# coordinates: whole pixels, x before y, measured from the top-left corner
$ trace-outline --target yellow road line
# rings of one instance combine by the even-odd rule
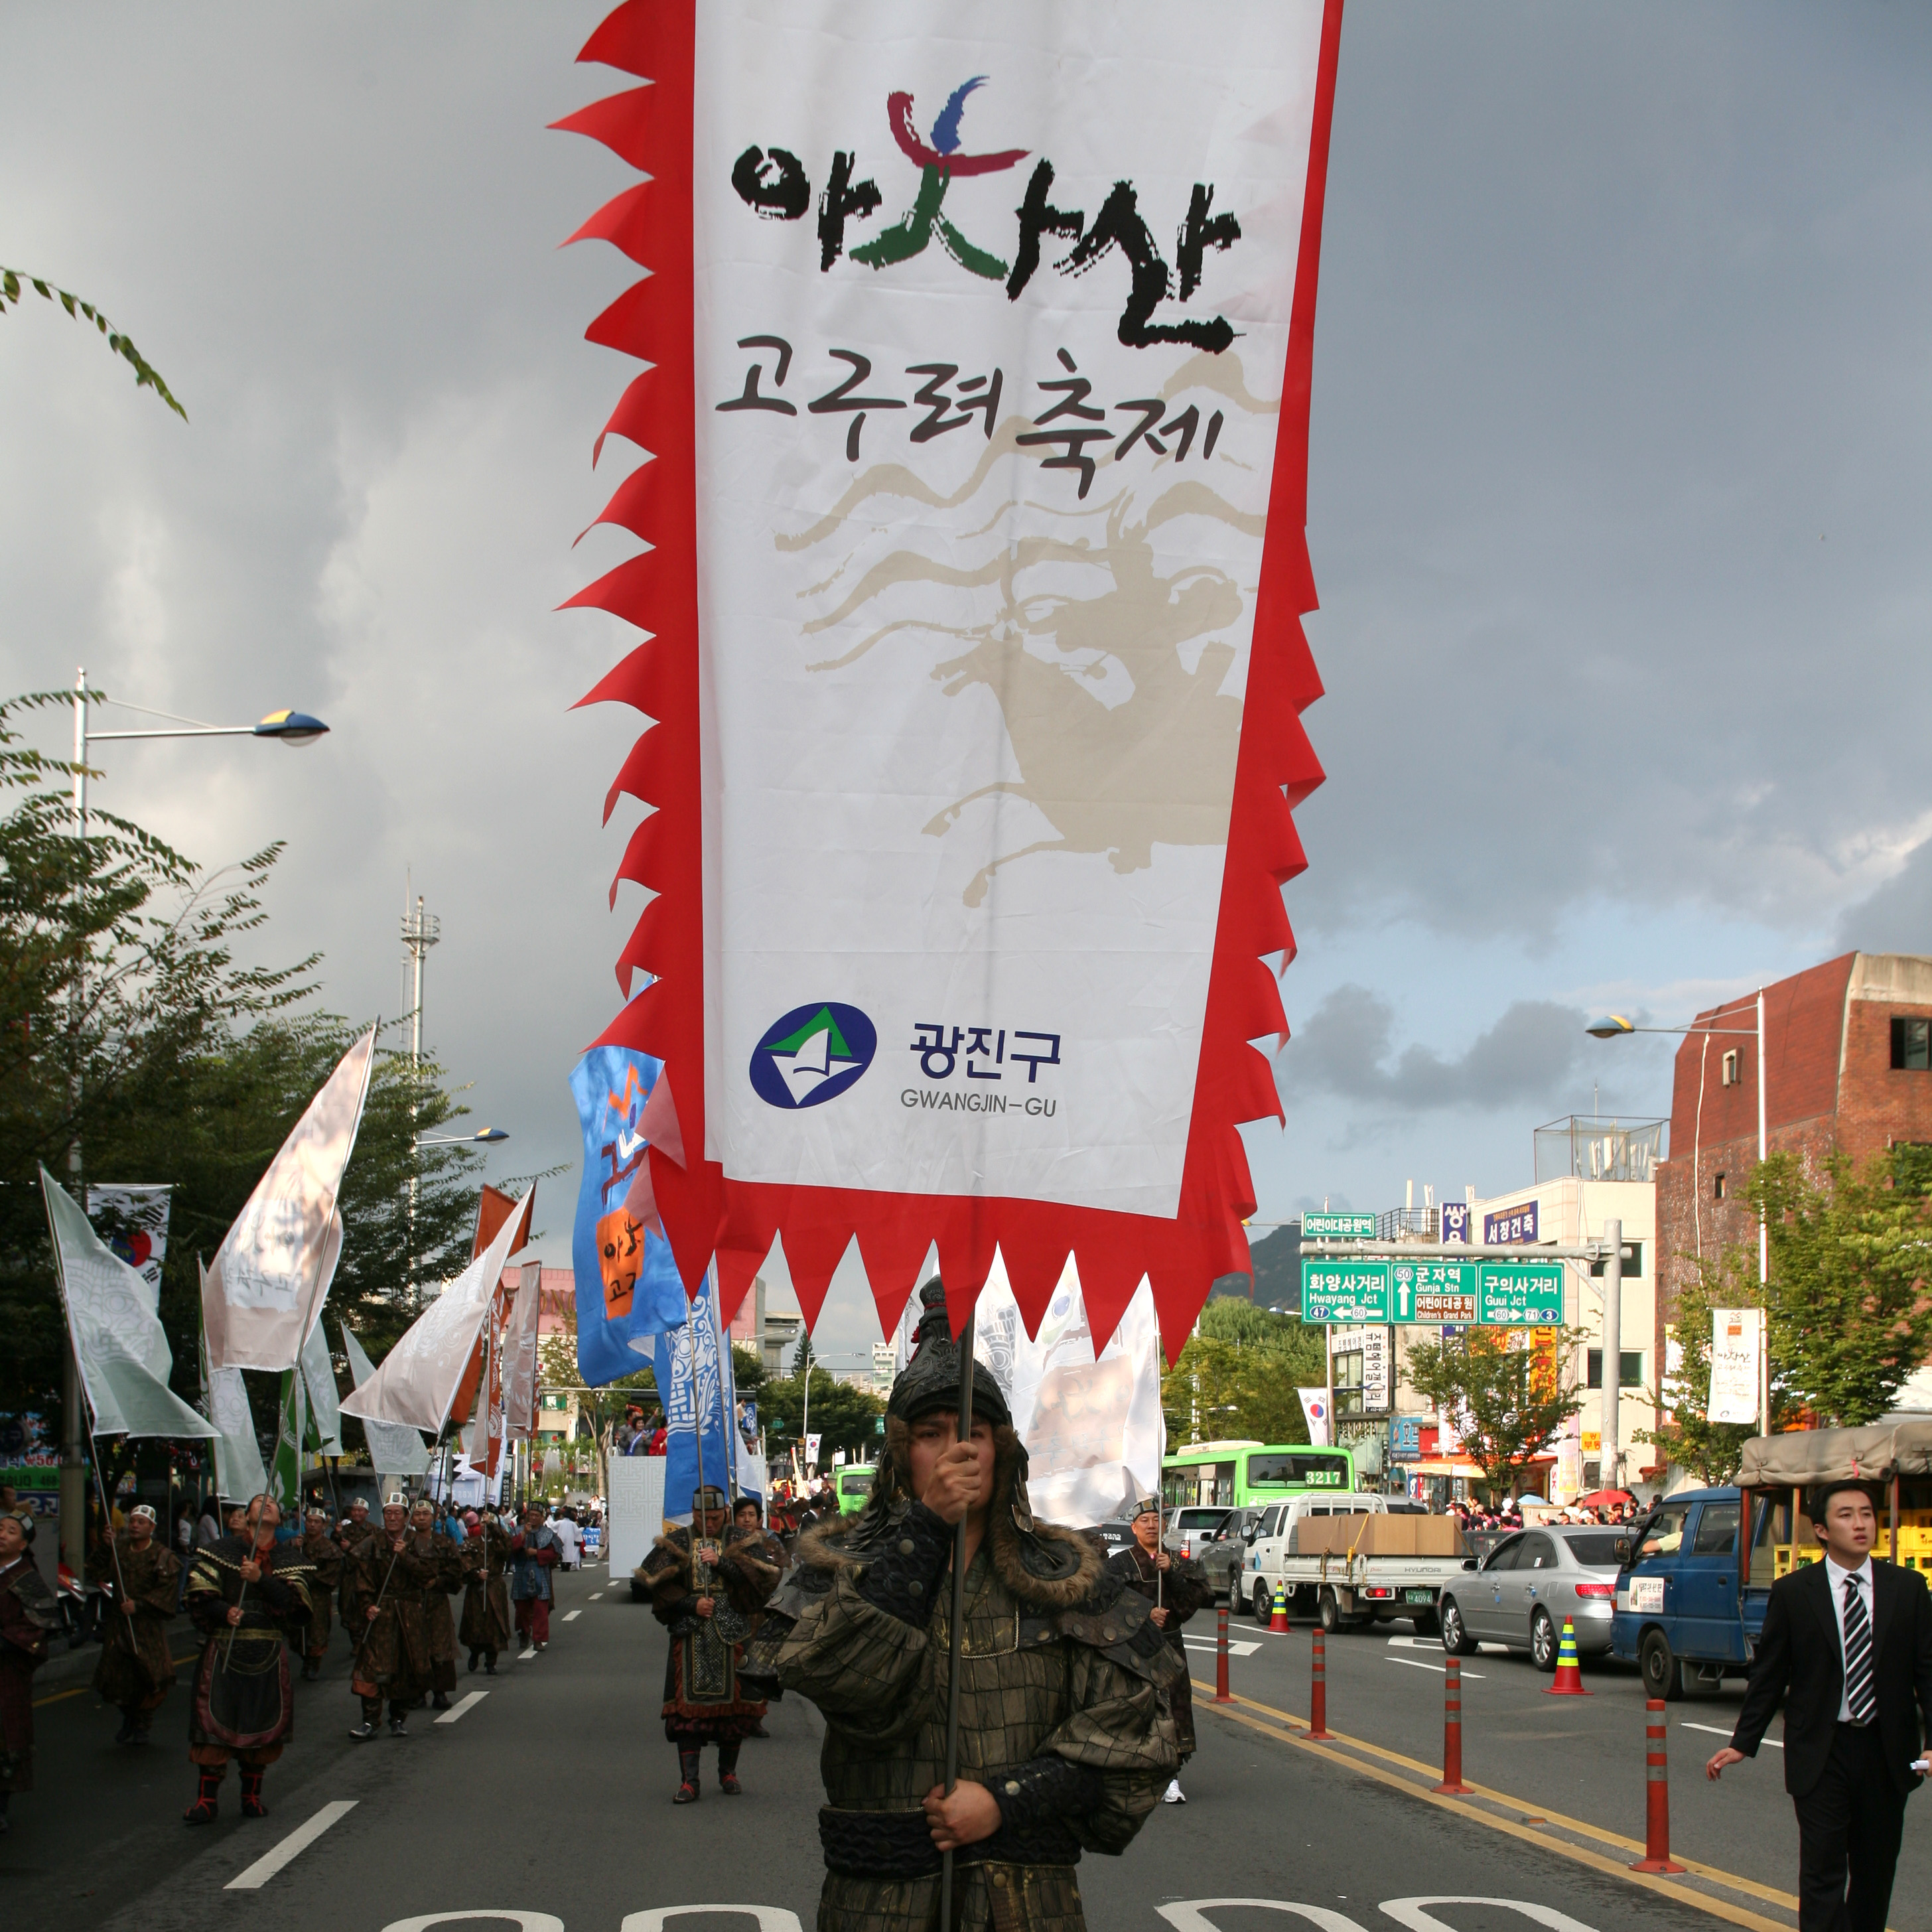
[[[32,1708],[38,1709],[66,1699],[91,1692],[93,1688],[91,1682],[34,1700]],[[186,1658],[170,1660],[178,1670],[195,1661],[200,1653],[196,1652]]]
[[[1437,1807],[1661,1895],[1688,1904],[1754,1932],[1792,1932],[1788,1922],[1772,1919],[1658,1876],[1632,1871],[1627,1864],[1608,1858],[1462,1801],[1416,1785],[1411,1778],[1354,1760],[1309,1740],[1305,1731],[1282,1729],[1288,1715],[1242,1697],[1234,1700],[1246,1710],[1214,1704],[1212,1687],[1196,1682],[1195,1688],[1208,1694],[1205,1707],[1226,1718],[1356,1772]],[[1790,1897],[1712,1868],[1680,1859],[1693,1875],[1780,1904]],[[1336,1732],[1335,1743],[1436,1776],[1436,1767]],[[1581,1830],[1601,1840],[1640,1851],[1643,1847],[1546,1810],[1539,1814],[1551,1822]],[[1482,1787],[1471,1787],[1493,1801],[1521,1807],[1524,1801]],[[1247,1714],[1250,1710],[1269,1712],[1274,1723]]]
[[[1579,1833],[1602,1844],[1642,1855],[1647,1847],[1642,1842],[1569,1816],[1538,1807],[1510,1793],[1474,1783],[1465,1777],[1471,1791],[1497,1802],[1535,1812],[1551,1824]],[[1741,1890],[1767,1903],[1797,1912],[1800,1902],[1793,1894],[1699,1862],[1673,1852],[1673,1856],[1696,1876]],[[1439,1775],[1438,1767],[1367,1741],[1341,1733],[1333,1733],[1338,1742],[1407,1768],[1434,1781]],[[1237,1696],[1235,1701],[1284,1722],[1298,1724],[1304,1721],[1270,1706]],[[1196,1689],[1212,1697],[1211,1687],[1196,1682]]]

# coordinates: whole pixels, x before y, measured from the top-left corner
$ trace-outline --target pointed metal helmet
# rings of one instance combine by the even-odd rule
[[[938,1409],[949,1409],[957,1414],[961,1368],[958,1346],[951,1335],[944,1284],[936,1276],[920,1290],[922,1312],[916,1334],[915,1352],[907,1367],[896,1380],[887,1405],[887,1415],[908,1423]],[[1009,1407],[990,1369],[976,1359],[973,1366],[974,1409],[975,1416],[998,1426],[1011,1424]]]

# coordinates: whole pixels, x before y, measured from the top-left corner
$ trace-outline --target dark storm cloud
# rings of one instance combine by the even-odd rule
[[[1306,1093],[1324,1093],[1382,1112],[1559,1106],[1584,1060],[1586,1016],[1580,1010],[1545,1001],[1516,1001],[1460,1054],[1451,1057],[1416,1043],[1394,1052],[1395,1014],[1390,1004],[1368,987],[1351,983],[1328,994],[1276,1060],[1278,1084],[1290,1102]]]

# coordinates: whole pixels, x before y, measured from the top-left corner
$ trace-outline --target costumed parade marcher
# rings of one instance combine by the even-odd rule
[[[819,1707],[827,1726],[820,1761],[828,1802],[819,1816],[826,1873],[818,1922],[820,1932],[927,1932],[938,1924],[943,1850],[954,1852],[954,1927],[962,1932],[1023,1925],[1031,1932],[1084,1932],[1076,1866],[1083,1850],[1118,1854],[1130,1842],[1178,1766],[1167,1696],[1177,1671],[1172,1652],[1148,1610],[1084,1536],[1034,1520],[1025,1486],[1026,1456],[997,1383],[983,1364],[972,1365],[972,1439],[957,1442],[961,1360],[949,1328],[942,1286],[926,1285],[916,1352],[888,1400],[886,1453],[862,1511],[800,1535],[791,1580],[775,1598],[751,1652],[748,1676],[766,1672]],[[960,1520],[967,1524],[958,1786],[944,1793],[950,1655],[950,1564]]]
[[[340,1584],[344,1566],[344,1550],[329,1532],[327,1511],[319,1506],[311,1506],[307,1512],[302,1545],[303,1559],[314,1571],[310,1586],[311,1614],[310,1627],[304,1638],[302,1676],[311,1682],[319,1676],[322,1659],[326,1657],[332,1628],[331,1600]]]
[[[763,1562],[774,1569],[774,1588],[789,1568],[791,1558],[783,1543],[764,1526],[763,1504],[757,1496],[741,1496],[733,1506],[733,1523],[737,1532],[762,1538],[764,1548]],[[770,1737],[763,1724],[768,1700],[760,1699],[757,1703],[757,1720],[746,1736],[761,1739]],[[753,1636],[762,1622],[764,1613],[762,1605],[750,1618]],[[774,1696],[782,1696],[782,1687],[774,1687]]]
[[[417,1502],[411,1516],[412,1544],[418,1557],[430,1565],[434,1576],[423,1594],[428,1641],[433,1707],[440,1711],[450,1708],[449,1693],[455,1688],[457,1632],[449,1600],[450,1592],[463,1586],[461,1545],[436,1526],[434,1505],[426,1497]]]
[[[388,1702],[391,1735],[406,1736],[406,1712],[428,1692],[433,1682],[427,1598],[438,1582],[439,1561],[433,1549],[420,1550],[408,1524],[406,1500],[398,1491],[385,1499],[381,1526],[361,1543],[347,1560],[356,1571],[356,1594],[362,1625],[352,1664],[351,1689],[361,1700],[361,1723],[350,1731],[352,1738],[363,1742],[376,1736],[386,1697]]]
[[[691,1527],[667,1523],[636,1575],[650,1593],[654,1616],[670,1632],[663,1711],[667,1738],[678,1752],[681,1781],[673,1802],[690,1804],[699,1798],[701,1747],[707,1741],[717,1745],[719,1789],[730,1796],[740,1792],[736,1766],[742,1740],[759,1726],[766,1706],[760,1696],[746,1694],[740,1683],[740,1646],[752,1632],[754,1619],[778,1582],[780,1572],[761,1527],[727,1528],[727,1498],[722,1490],[706,1486],[693,1492]]]
[[[189,1721],[190,1756],[199,1771],[198,1796],[183,1816],[191,1826],[212,1822],[218,1815],[219,1791],[231,1756],[241,1760],[242,1814],[250,1818],[267,1815],[262,1795],[266,1767],[278,1758],[292,1736],[294,1709],[287,1644],[301,1645],[310,1622],[310,1571],[297,1544],[275,1545],[280,1512],[272,1500],[259,1496],[248,1508],[242,1530],[196,1553],[185,1591],[185,1607],[204,1642],[194,1680]]]
[[[32,1790],[34,1758],[32,1675],[48,1653],[51,1634],[60,1624],[58,1600],[36,1567],[30,1548],[35,1530],[30,1521],[17,1514],[0,1514],[0,1834],[9,1829],[8,1807],[11,1795]]]
[[[511,1538],[494,1518],[476,1517],[467,1522],[469,1534],[460,1553],[466,1591],[458,1641],[468,1650],[467,1669],[473,1673],[481,1657],[487,1675],[496,1675],[497,1655],[511,1646],[513,1633],[508,1576],[511,1557]]]
[[[511,1540],[513,1566],[511,1595],[514,1606],[515,1630],[532,1652],[548,1649],[550,1609],[554,1599],[550,1572],[562,1559],[562,1548],[554,1532],[545,1524],[542,1506],[532,1503],[524,1511],[522,1526]]]
[[[1174,1655],[1178,1672],[1168,1694],[1180,1762],[1184,1766],[1196,1750],[1190,1680],[1180,1630],[1196,1611],[1213,1601],[1215,1592],[1198,1560],[1174,1558],[1161,1546],[1162,1505],[1159,1497],[1148,1497],[1138,1503],[1133,1522],[1134,1542],[1115,1552],[1108,1563],[1109,1570],[1151,1604],[1150,1621],[1160,1626]],[[1177,1773],[1163,1796],[1166,1803],[1186,1803]]]
[[[144,1503],[130,1510],[127,1531],[117,1533],[102,1570],[111,1605],[104,1622],[102,1652],[92,1683],[104,1702],[120,1710],[122,1722],[114,1742],[122,1744],[146,1744],[154,1714],[176,1679],[166,1629],[179,1600],[181,1563],[156,1538],[157,1512]]]
[[[337,1526],[334,1537],[343,1555],[337,1598],[338,1611],[352,1645],[358,1641],[365,1627],[364,1606],[359,1593],[359,1568],[352,1558],[364,1541],[381,1528],[380,1520],[370,1520],[366,1502],[358,1496],[351,1502],[348,1516]]]

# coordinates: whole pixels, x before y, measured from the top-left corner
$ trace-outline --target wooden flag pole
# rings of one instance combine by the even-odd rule
[[[956,1527],[949,1642],[949,1666],[944,1794],[950,1798],[957,1785],[967,1535],[970,1508]],[[960,1378],[956,1441],[962,1444],[970,1442],[973,1417],[974,1317],[970,1312],[959,1336]],[[950,1848],[942,1852],[940,1927],[951,1928],[954,1856]]]

